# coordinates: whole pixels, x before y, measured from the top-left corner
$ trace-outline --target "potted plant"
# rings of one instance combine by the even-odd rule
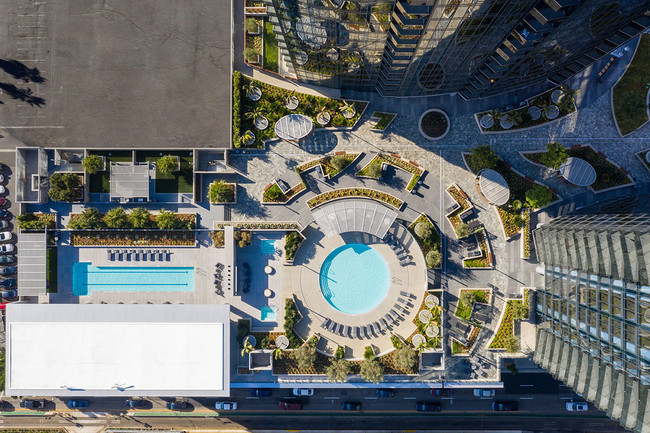
[[[501,119],[500,121],[500,125],[504,130],[508,130],[514,126],[514,121],[510,115],[506,113]]]
[[[262,93],[261,89],[254,84],[252,80],[249,83],[243,86],[243,89],[246,93],[248,98],[252,101],[257,101],[262,98]]]
[[[321,106],[318,113],[317,114],[316,119],[319,124],[323,126],[327,125],[331,120],[331,116],[329,112],[328,113],[327,108],[324,104],[323,106]]]
[[[294,110],[298,107],[299,103],[299,99],[294,95],[295,91],[292,91],[287,97],[285,100],[285,106],[290,110]]]
[[[256,138],[255,134],[250,130],[248,130],[241,136],[240,140],[240,144],[244,146],[249,146],[251,145],[255,142]]]
[[[268,120],[265,116],[265,110],[260,106],[256,106],[252,111],[245,113],[246,118],[252,119],[254,123],[255,128],[259,130],[265,130],[268,126]]]
[[[356,109],[354,105],[355,104],[351,104],[346,101],[345,100],[343,104],[339,109],[339,110],[346,119],[350,119],[354,117],[356,114]]]

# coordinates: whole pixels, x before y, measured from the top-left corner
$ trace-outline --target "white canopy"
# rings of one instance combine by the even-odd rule
[[[509,187],[503,176],[494,170],[490,169],[483,169],[479,174],[479,186],[482,194],[489,203],[496,206],[502,206],[508,202],[510,194]]]
[[[383,238],[397,216],[397,212],[383,205],[370,200],[360,199],[342,199],[319,207],[312,212],[315,221],[327,237],[329,237],[343,233],[355,231],[368,233],[378,237]]]
[[[574,157],[570,157],[560,166],[559,171],[562,177],[571,183],[577,186],[588,186],[594,183],[597,177],[595,169],[586,161],[582,159]]]
[[[313,130],[313,122],[310,117],[300,114],[290,114],[279,119],[275,125],[275,132],[278,137],[285,140],[298,140],[308,135]]]

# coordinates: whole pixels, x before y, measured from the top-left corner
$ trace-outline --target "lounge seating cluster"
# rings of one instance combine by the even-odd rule
[[[164,249],[155,249],[151,250],[137,249],[107,249],[107,257],[109,261],[151,261],[149,262],[158,261],[168,261],[171,253],[170,250]]]
[[[396,254],[401,266],[405,266],[412,262],[410,259],[407,252],[404,249],[403,245],[392,235],[389,232],[384,239],[386,242]]]
[[[232,268],[231,265],[225,266],[221,263],[216,263],[215,266],[214,280],[215,292],[216,293],[221,296],[224,296],[224,289],[229,291],[232,290],[233,284]]]

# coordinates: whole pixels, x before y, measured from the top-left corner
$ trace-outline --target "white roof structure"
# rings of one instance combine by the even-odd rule
[[[146,199],[148,202],[150,195],[150,188],[149,163],[117,163],[111,162],[110,167],[110,200],[117,198],[121,201],[126,201],[132,199]]]
[[[313,122],[310,117],[300,114],[290,114],[279,119],[276,123],[274,128],[277,136],[282,139],[287,140],[298,140],[308,135],[313,130]]]
[[[560,166],[559,171],[561,176],[569,182],[577,186],[583,186],[583,187],[592,185],[596,180],[597,176],[596,172],[592,165],[580,158],[570,157]]]
[[[327,32],[325,28],[322,24],[315,21],[311,18],[304,18],[296,23],[296,32],[298,37],[313,48],[318,48],[326,43],[327,43]]]
[[[18,274],[17,281],[17,285],[19,296],[36,296],[45,295],[47,291],[47,245],[46,232],[20,232],[18,236],[18,257],[17,268]]]
[[[479,186],[482,194],[489,203],[496,206],[502,206],[508,202],[510,195],[509,187],[503,176],[494,170],[490,169],[485,169],[478,173],[479,182]]]
[[[343,199],[319,207],[312,212],[315,221],[327,237],[331,237],[342,233],[355,231],[368,233],[378,237],[383,238],[397,216],[397,212],[381,204],[370,200],[360,199]]]
[[[33,304],[11,303],[6,308],[6,394],[13,396],[203,396],[220,397],[229,395],[230,377],[230,305],[135,304]]]

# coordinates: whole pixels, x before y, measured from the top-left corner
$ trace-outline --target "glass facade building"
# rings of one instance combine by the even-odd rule
[[[650,196],[639,196],[587,207],[574,214],[559,217],[535,230],[534,237],[539,261],[544,263],[544,286],[536,291],[536,317],[538,324],[537,346],[534,360],[629,429],[647,432],[650,426],[650,294],[648,271],[650,267]]]
[[[650,1],[645,0],[371,0],[264,0],[278,40],[286,74],[308,83],[343,89],[374,90],[385,96],[409,96],[458,92],[468,99],[501,93],[549,79],[559,83],[636,35],[650,25]]]

